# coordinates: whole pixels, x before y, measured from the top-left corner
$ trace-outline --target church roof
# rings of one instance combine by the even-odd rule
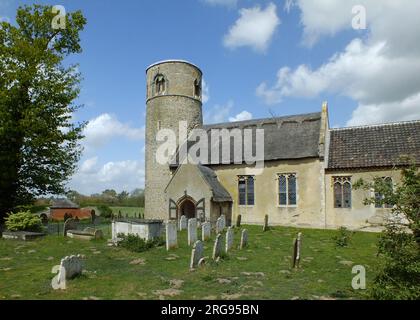
[[[417,164],[420,164],[420,121],[412,121],[408,122],[403,122],[368,126],[344,128],[338,129],[332,129],[330,133],[330,143],[328,165],[328,169],[345,169],[356,168],[379,167],[390,167],[396,165],[405,165],[409,162],[399,159],[402,156],[408,156],[414,159]]]
[[[207,131],[209,144],[209,153],[207,162],[202,162],[202,164],[211,164],[213,165],[222,164],[222,142],[219,143],[219,160],[216,162],[211,162],[211,144],[218,143],[211,140],[211,131],[214,129],[240,129],[244,138],[244,129],[252,129],[253,134],[252,145],[252,154],[255,155],[256,145],[256,129],[264,129],[264,161],[298,159],[319,157],[319,146],[322,112],[298,115],[276,117],[244,121],[204,125],[203,129]],[[234,146],[231,142],[230,163],[234,164]],[[195,141],[188,141],[188,150],[197,142]],[[242,161],[244,162],[244,157],[242,152]],[[179,161],[175,161],[175,168]],[[179,157],[177,152],[177,158]]]
[[[198,167],[203,177],[209,186],[212,190],[213,194],[213,201],[219,202],[232,201],[231,195],[229,193],[221,184],[217,178],[216,174],[212,169],[199,164]]]

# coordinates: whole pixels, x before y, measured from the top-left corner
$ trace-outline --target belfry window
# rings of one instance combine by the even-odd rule
[[[254,177],[252,176],[240,176],[238,182],[238,183],[239,205],[243,206],[247,205],[252,206],[255,204],[255,194],[254,181]]]
[[[334,189],[334,207],[337,208],[351,208],[352,204],[352,190],[351,177],[349,176],[344,176],[340,177],[333,177]]]
[[[201,79],[196,79],[194,82],[194,96],[198,98],[201,98],[202,90],[201,83]]]
[[[160,74],[155,77],[155,94],[158,95],[164,94],[166,89],[166,81],[163,75]]]

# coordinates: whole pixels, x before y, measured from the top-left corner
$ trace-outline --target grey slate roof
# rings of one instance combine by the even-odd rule
[[[209,144],[209,158],[207,162],[202,162],[202,164],[214,164],[212,165],[222,164],[222,142],[219,143],[219,161],[215,163],[211,163],[211,143],[215,143],[211,138],[211,129],[241,129],[243,138],[245,129],[253,129],[253,137],[252,149],[254,155],[256,149],[255,142],[256,129],[264,129],[264,161],[298,159],[319,157],[319,143],[321,124],[321,112],[316,113],[259,119],[254,120],[204,125],[203,129],[207,131]],[[234,163],[233,143],[231,142],[230,163]],[[195,141],[188,141],[188,150],[197,142]],[[179,159],[177,153],[177,158],[172,166],[176,167]],[[244,157],[242,153],[242,161]]]
[[[338,129],[331,130],[330,135],[330,143],[328,165],[328,169],[344,169],[357,168],[380,167],[388,167],[396,165],[406,165],[407,161],[400,161],[399,157],[405,155],[412,157],[420,165],[420,121],[410,121],[397,123]]]
[[[63,199],[58,199],[54,200],[52,205],[51,208],[52,209],[64,209],[79,208],[79,206],[73,202],[68,199],[67,199],[61,198]]]
[[[221,184],[217,178],[216,174],[213,170],[209,168],[199,164],[198,167],[203,177],[206,181],[212,190],[213,194],[213,201],[218,202],[232,201],[231,195],[229,193]]]

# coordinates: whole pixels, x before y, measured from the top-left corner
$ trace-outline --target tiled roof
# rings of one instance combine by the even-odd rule
[[[58,199],[54,200],[52,205],[51,208],[54,209],[64,209],[79,208],[79,206],[73,202],[67,199]]]
[[[227,201],[231,202],[232,200],[231,196],[227,190],[222,186],[218,179],[216,174],[213,170],[209,168],[199,164],[198,167],[203,177],[206,181],[212,190],[213,194],[213,201],[219,202],[223,202]]]
[[[209,149],[207,162],[201,162],[205,165],[211,164],[213,165],[222,164],[222,142],[219,143],[219,162],[211,162],[211,154],[212,148],[217,142],[211,140],[211,130],[216,129],[240,129],[242,132],[242,137],[244,137],[244,129],[252,129],[253,134],[252,145],[253,154],[255,154],[256,145],[256,129],[264,129],[264,161],[277,160],[286,160],[319,157],[319,144],[321,124],[321,113],[311,113],[307,114],[259,119],[245,121],[222,123],[218,124],[204,125],[203,129],[207,131],[208,135]],[[230,159],[230,163],[234,163],[234,144],[231,142]],[[188,141],[188,150],[197,142],[194,141]],[[176,167],[179,159],[176,159],[171,166]],[[244,158],[242,153],[242,158],[244,163]],[[177,152],[176,157],[180,155]]]
[[[344,169],[357,168],[380,167],[388,167],[396,165],[404,165],[409,163],[400,159],[401,156],[408,156],[414,159],[416,163],[420,164],[420,121],[405,122],[366,126],[360,127],[353,127],[331,130],[330,135],[330,143],[328,165],[328,169]]]

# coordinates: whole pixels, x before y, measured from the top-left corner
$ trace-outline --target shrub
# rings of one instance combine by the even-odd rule
[[[143,252],[148,250],[154,247],[157,247],[163,245],[164,243],[163,239],[159,238],[154,240],[151,240],[147,241],[143,239],[136,235],[131,234],[127,235],[122,234],[118,234],[118,238],[119,238],[123,239],[119,242],[119,246],[120,246],[134,252]]]
[[[101,217],[106,218],[111,218],[112,216],[112,210],[109,206],[105,205],[99,205],[97,207],[100,213]]]
[[[339,232],[339,234],[334,236],[332,239],[333,239],[338,247],[347,247],[351,241],[353,233],[354,232],[349,231],[346,227],[340,227]]]
[[[28,211],[20,212],[8,215],[5,222],[6,228],[10,231],[21,231],[38,232],[42,231],[42,222],[39,217],[34,215]]]

